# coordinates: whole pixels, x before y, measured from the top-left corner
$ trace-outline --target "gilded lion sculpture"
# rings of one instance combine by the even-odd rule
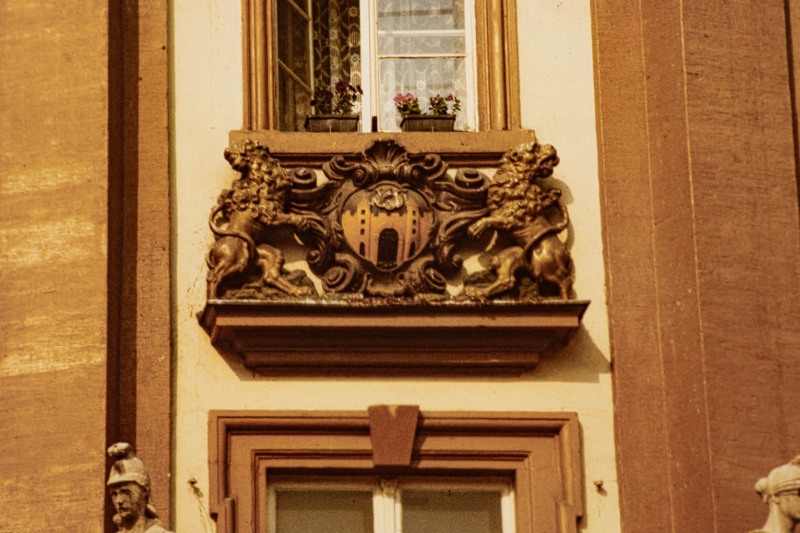
[[[232,188],[223,190],[209,217],[209,225],[216,239],[207,256],[208,269],[207,290],[209,299],[218,298],[221,284],[229,277],[255,270],[264,284],[285,294],[295,296],[308,296],[312,294],[311,287],[293,284],[283,271],[284,255],[280,250],[266,242],[270,232],[281,226],[288,226],[297,231],[304,231],[309,223],[303,216],[287,213],[287,202],[293,179],[270,154],[267,148],[250,140],[245,140],[240,146],[225,150],[224,156],[233,169],[242,175],[232,183]]]
[[[516,273],[524,268],[541,288],[543,282],[557,285],[560,299],[568,299],[573,281],[571,271],[571,257],[565,245],[557,236],[569,226],[569,215],[561,199],[562,191],[557,188],[542,189],[535,181],[550,177],[559,160],[554,146],[535,143],[521,145],[503,155],[500,166],[488,188],[487,197],[488,215],[477,220],[468,227],[467,232],[470,237],[477,238],[489,229],[502,230],[510,233],[516,245],[501,250],[491,260],[490,269],[496,276],[496,280],[486,285],[470,285],[465,288],[465,296],[487,298],[503,293],[516,285]],[[548,217],[555,208],[559,220],[552,224]]]

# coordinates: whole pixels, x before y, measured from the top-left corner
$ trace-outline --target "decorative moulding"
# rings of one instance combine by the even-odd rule
[[[554,147],[533,141],[503,152],[492,177],[477,169],[451,169],[439,154],[410,152],[395,140],[375,140],[361,154],[335,155],[322,165],[323,179],[308,167],[286,168],[260,142],[246,139],[224,151],[226,159],[240,175],[220,195],[208,221],[215,240],[208,253],[207,306],[200,318],[216,347],[237,351],[247,367],[261,372],[422,371],[520,373],[535,366],[540,353],[578,328],[588,302],[572,301],[573,265],[564,237],[571,222],[559,188],[546,186],[559,160]],[[305,268],[287,269],[285,256],[305,254]],[[478,259],[469,270],[463,265],[469,257]]]
[[[270,148],[271,155],[280,160],[282,165],[288,168],[300,166],[318,168],[336,156],[354,159],[376,142],[394,141],[400,143],[411,153],[436,153],[448,164],[460,167],[494,167],[505,152],[511,147],[537,141],[533,130],[506,130],[475,132],[448,132],[444,133],[422,132],[341,133],[331,132],[310,138],[306,132],[283,132],[271,130],[233,130],[229,137],[231,145],[239,145],[246,140],[252,140]]]
[[[296,479],[307,475],[446,476],[506,477],[514,482],[516,531],[523,533],[544,532],[575,533],[583,510],[579,423],[576,413],[468,412],[419,412],[417,406],[372,406],[368,411],[331,412],[213,411],[209,413],[209,494],[210,513],[217,522],[218,531],[267,531],[266,517],[269,506],[267,494],[272,476],[287,475]],[[389,446],[393,442],[407,453],[410,444],[410,461],[395,452],[384,453],[375,447]]]
[[[407,373],[488,374],[519,374],[535,367],[542,352],[565,342],[578,327],[589,301],[520,303],[493,302],[478,306],[467,303],[365,303],[339,302],[241,301],[210,300],[200,320],[215,347],[238,354],[247,368],[265,374]]]

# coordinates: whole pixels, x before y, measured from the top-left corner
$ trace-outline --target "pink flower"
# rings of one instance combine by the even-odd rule
[[[446,98],[447,101],[453,101],[454,99],[454,95],[451,93],[447,95]]]
[[[396,93],[398,94],[394,97],[394,101],[396,105],[402,105],[404,98],[402,94],[400,93]]]

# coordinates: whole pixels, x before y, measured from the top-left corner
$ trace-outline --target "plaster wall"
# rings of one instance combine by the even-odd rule
[[[240,1],[173,0],[172,54],[173,190],[174,316],[176,365],[175,402],[175,523],[178,532],[214,531],[208,517],[207,415],[210,409],[363,410],[374,404],[417,404],[424,410],[515,411],[576,411],[581,421],[586,504],[582,530],[600,533],[619,532],[609,348],[601,239],[589,2],[518,1],[522,116],[523,127],[535,129],[540,140],[557,146],[561,160],[555,176],[564,190],[573,223],[572,251],[577,271],[575,290],[578,298],[592,300],[581,330],[566,349],[545,356],[536,370],[518,378],[268,378],[254,376],[236,360],[223,358],[212,346],[195,318],[205,303],[205,253],[212,239],[206,220],[219,192],[236,176],[221,156],[231,130],[242,127],[241,21]],[[592,481],[603,480],[605,492],[596,491]]]

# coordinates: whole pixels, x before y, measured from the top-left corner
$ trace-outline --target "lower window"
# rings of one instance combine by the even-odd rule
[[[414,477],[373,477],[352,479],[304,479],[300,478],[274,479],[269,483],[268,518],[268,531],[276,533],[401,533],[511,533],[515,532],[512,482],[506,479],[492,478],[463,478],[457,479]]]
[[[406,416],[415,406],[372,406],[368,412],[335,412],[211,411],[209,423],[210,509],[219,533],[253,532],[258,533],[396,533],[575,533],[583,510],[578,418],[574,413],[418,412],[418,416]]]

